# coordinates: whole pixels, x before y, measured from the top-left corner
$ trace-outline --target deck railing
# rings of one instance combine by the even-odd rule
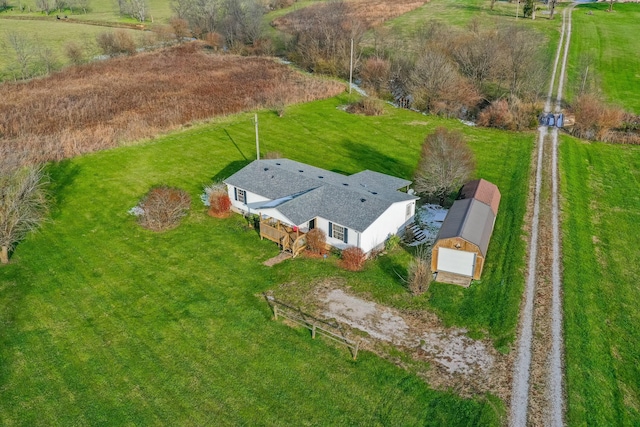
[[[282,244],[282,238],[289,235],[285,231],[273,226],[268,224],[268,223],[264,221],[260,223],[260,235],[262,238],[266,238],[279,244]]]
[[[274,242],[278,243],[283,251],[288,251],[292,253],[294,257],[296,256],[306,248],[306,236],[298,230],[294,231],[293,227],[284,224],[279,221],[268,218],[260,221],[260,234],[261,238],[265,238]]]

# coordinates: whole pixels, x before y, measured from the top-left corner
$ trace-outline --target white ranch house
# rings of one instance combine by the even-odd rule
[[[311,229],[318,228],[326,232],[328,244],[339,249],[355,245],[368,254],[373,250],[381,248],[389,237],[402,231],[407,224],[413,221],[417,197],[406,192],[411,181],[368,170],[348,176],[287,159],[265,159],[254,161],[224,181],[227,186],[233,210],[245,214],[258,214],[261,219],[261,236],[276,241],[286,250],[291,250],[295,256],[297,246],[304,244],[302,236]]]

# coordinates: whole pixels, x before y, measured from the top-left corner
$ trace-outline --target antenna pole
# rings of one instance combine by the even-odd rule
[[[353,65],[353,43],[354,45],[353,38],[351,40],[350,60],[350,68],[349,87],[349,94],[351,94],[352,88]]]
[[[257,160],[260,160],[259,138],[258,127],[258,117],[256,112],[254,116],[255,128],[256,150]]]

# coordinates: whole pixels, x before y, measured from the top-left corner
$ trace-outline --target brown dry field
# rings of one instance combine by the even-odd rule
[[[22,83],[5,83],[0,86],[0,158],[19,156],[30,163],[57,160],[116,146],[124,142],[150,137],[179,127],[187,123],[254,109],[274,107],[335,96],[344,90],[344,85],[338,82],[315,78],[298,72],[269,58],[220,55],[207,52],[202,44],[194,42],[181,46],[69,68],[51,76]]]
[[[348,20],[357,20],[362,22],[366,28],[371,28],[391,19],[416,9],[428,2],[428,0],[349,0],[345,2],[347,12],[344,17]],[[280,30],[291,33],[296,31],[296,29],[303,28],[309,25],[308,17],[314,15],[316,9],[324,7],[326,3],[319,3],[309,7],[297,10],[274,20],[271,24]]]

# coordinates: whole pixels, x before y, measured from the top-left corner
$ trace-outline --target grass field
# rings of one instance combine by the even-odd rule
[[[516,2],[496,1],[494,11],[490,10],[490,0],[468,0],[463,2],[455,0],[432,0],[420,8],[392,20],[386,25],[393,33],[409,35],[424,23],[434,19],[453,26],[466,27],[474,18],[480,25],[505,24],[514,23],[538,30],[545,34],[552,41],[559,37],[560,16],[556,16],[554,20],[550,20],[539,11],[536,20],[522,19],[522,5],[520,5],[519,12],[520,18],[516,21]]]
[[[615,103],[640,115],[640,44],[640,40],[637,36],[638,21],[640,20],[640,4],[635,3],[615,4],[613,13],[607,12],[608,4],[603,3],[579,5],[573,13],[573,34],[569,59],[569,70],[568,81],[574,83],[567,86],[569,100],[579,92],[584,80],[583,75],[586,66],[590,66],[587,75],[587,85],[600,93],[609,101]]]
[[[209,218],[197,199],[202,184],[227,176],[247,163],[254,155],[252,115],[246,113],[161,138],[149,143],[93,154],[52,166],[54,206],[50,222],[19,246],[10,265],[0,269],[0,410],[3,425],[99,424],[250,425],[499,425],[504,418],[504,404],[489,395],[466,401],[450,393],[433,391],[414,375],[365,352],[353,363],[345,349],[309,339],[308,333],[271,321],[269,308],[257,294],[286,281],[342,275],[357,290],[370,292],[373,298],[401,306],[433,304],[454,323],[490,330],[494,336],[512,336],[520,296],[523,241],[519,239],[532,137],[464,127],[478,158],[480,175],[496,181],[503,192],[502,218],[490,249],[486,280],[466,291],[450,286],[434,285],[431,298],[411,300],[406,289],[389,266],[376,260],[362,274],[339,271],[333,258],[327,261],[297,260],[268,269],[260,263],[278,253],[277,247],[259,237],[237,216],[224,220]],[[262,151],[279,151],[290,158],[349,173],[369,168],[408,178],[417,162],[418,147],[425,134],[439,124],[461,127],[458,122],[446,122],[403,110],[391,110],[383,117],[355,117],[336,108],[345,97],[291,107],[282,119],[270,111],[260,113]],[[192,211],[179,228],[160,234],[144,231],[127,212],[152,185],[171,184],[188,190],[194,199]],[[387,259],[406,260],[402,252]]]
[[[640,147],[587,144],[566,137],[561,145],[562,189],[565,200],[563,204],[563,243],[566,368],[568,399],[568,425],[616,425],[625,426],[640,425],[640,355],[640,348],[637,344],[640,339],[640,291],[637,284],[640,273],[640,254],[635,243],[640,235],[638,228],[640,221]]]
[[[117,2],[113,0],[90,0],[88,13],[66,11],[62,12],[54,11],[48,16],[36,9],[35,0],[20,0],[20,4],[25,5],[25,12],[20,12],[18,8],[19,0],[9,0],[9,5],[14,8],[0,13],[0,82],[11,77],[7,73],[6,68],[15,62],[14,54],[6,44],[6,33],[18,33],[23,35],[30,43],[41,46],[46,46],[52,49],[61,65],[66,65],[70,62],[64,55],[64,47],[71,40],[84,46],[87,50],[88,58],[102,53],[97,49],[95,37],[98,33],[114,30],[107,26],[99,26],[100,22],[106,25],[113,22],[138,23],[133,19],[120,16],[118,12]],[[155,24],[165,24],[172,14],[169,0],[148,0],[149,9]],[[65,15],[74,20],[89,21],[93,24],[72,23],[57,19],[55,15]],[[122,30],[130,32],[139,44],[144,35],[142,31]],[[154,23],[146,22],[147,27],[152,27]]]
[[[57,61],[60,65],[66,65],[70,62],[64,53],[65,45],[70,41],[74,41],[85,47],[88,58],[101,54],[96,44],[96,35],[113,29],[99,26],[60,22],[53,16],[51,22],[43,21],[0,19],[0,68],[0,81],[11,78],[6,68],[16,63],[15,52],[7,45],[6,34],[11,33],[21,34],[33,46],[48,47],[53,51]],[[131,34],[136,41],[143,36],[142,31],[120,29]]]
[[[120,16],[118,6],[117,0],[88,0],[89,7],[86,14],[80,10],[75,10],[73,14],[69,9],[63,12],[55,10],[50,13],[49,17],[56,19],[56,14],[66,15],[70,18],[83,20],[109,22],[138,22],[131,18]],[[25,16],[45,17],[46,15],[42,12],[38,11],[35,0],[8,0],[8,5],[13,8],[4,12],[0,12],[0,17]],[[148,19],[147,23],[156,22],[164,23],[173,13],[170,4],[170,0],[147,0]],[[24,6],[24,11],[19,10],[20,5]]]

